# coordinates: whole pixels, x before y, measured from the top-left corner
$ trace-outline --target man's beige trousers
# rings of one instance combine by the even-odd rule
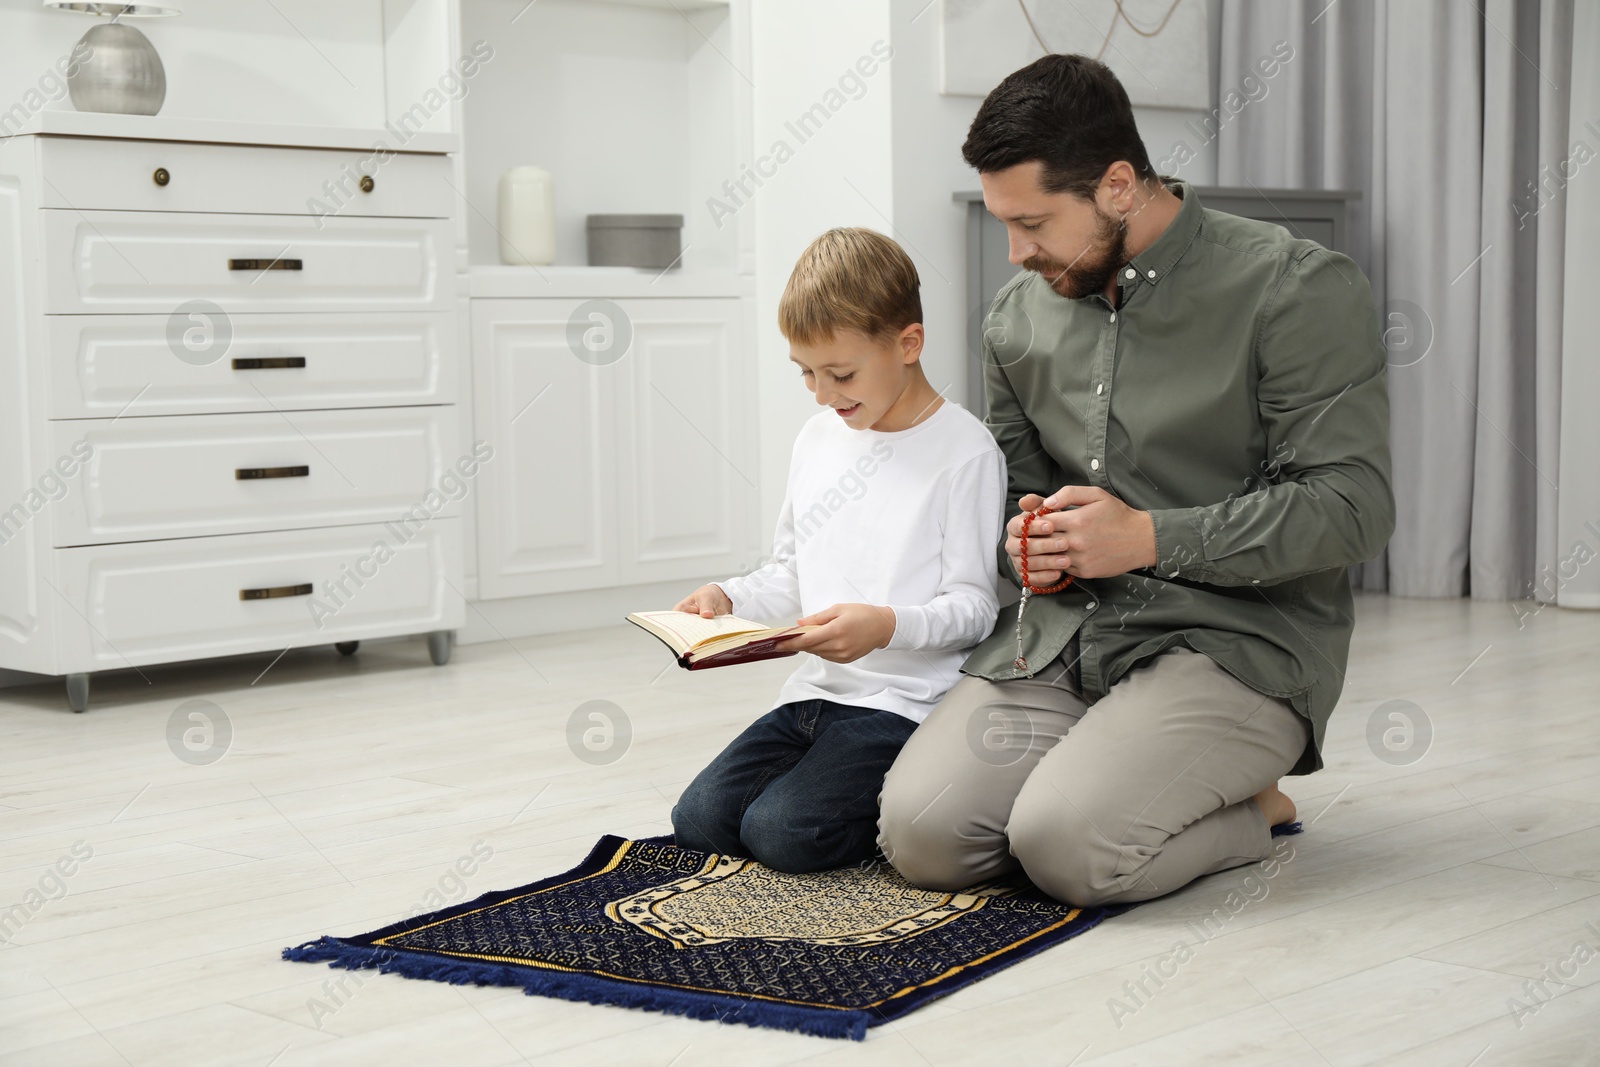
[[[1086,704],[1077,684],[1075,639],[1057,660],[1031,678],[997,683],[966,675],[909,738],[886,777],[880,799],[879,848],[908,881],[928,889],[957,890],[1021,868],[1037,886],[1060,900],[1080,906],[1145,900],[1177,890],[1199,876],[1263,859],[1271,849],[1270,827],[1251,796],[1280,779],[1296,762],[1307,743],[1309,724],[1284,700],[1252,690],[1203,655],[1183,647],[1170,649],[1129,672],[1098,702]]]

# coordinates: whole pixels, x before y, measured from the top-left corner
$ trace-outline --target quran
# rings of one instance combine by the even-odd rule
[[[771,628],[731,615],[722,615],[708,620],[695,613],[671,611],[653,611],[628,614],[625,619],[655,636],[673,651],[680,666],[690,670],[702,669],[795,655],[799,650],[778,648],[780,638],[797,635],[817,629],[817,625]]]

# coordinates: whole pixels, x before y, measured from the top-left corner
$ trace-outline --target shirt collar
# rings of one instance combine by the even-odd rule
[[[1182,200],[1177,214],[1165,229],[1149,247],[1132,259],[1126,267],[1119,271],[1118,280],[1124,285],[1133,280],[1126,277],[1127,268],[1135,270],[1137,280],[1154,285],[1160,283],[1188,249],[1199,232],[1204,211],[1191,183],[1176,179],[1163,179],[1164,185]]]

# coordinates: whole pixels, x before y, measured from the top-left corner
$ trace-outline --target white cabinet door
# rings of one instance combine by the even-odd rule
[[[755,502],[756,457],[752,445],[753,375],[739,341],[740,304],[737,299],[644,299],[605,301],[494,298],[472,301],[474,378],[479,435],[493,443],[495,454],[478,498],[479,596],[486,599],[720,575],[739,570],[749,553],[748,515]],[[585,346],[586,337],[628,346],[617,357]]]
[[[633,331],[632,347],[621,363],[628,371],[622,400],[618,500],[625,503],[621,528],[620,582],[632,584],[730,574],[740,570],[748,553],[746,516],[757,496],[755,488],[759,467],[750,416],[755,403],[750,355],[739,342],[739,301],[732,299],[655,299],[623,303]]]
[[[619,364],[603,365],[577,357],[567,341],[568,322],[582,302],[571,299],[473,300],[472,304],[475,413],[479,436],[491,444],[495,453],[479,475],[477,512],[479,548],[478,595],[485,599],[598,588],[617,584],[618,525],[615,382],[625,371]]]

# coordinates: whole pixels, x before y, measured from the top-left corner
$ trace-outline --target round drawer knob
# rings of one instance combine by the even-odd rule
[[[370,175],[363,175],[359,182],[359,187],[365,193],[371,193],[375,187],[375,181]]]
[[[170,175],[167,169],[163,167],[158,167],[153,173],[153,179],[156,185],[163,187],[168,185],[170,181]]]

